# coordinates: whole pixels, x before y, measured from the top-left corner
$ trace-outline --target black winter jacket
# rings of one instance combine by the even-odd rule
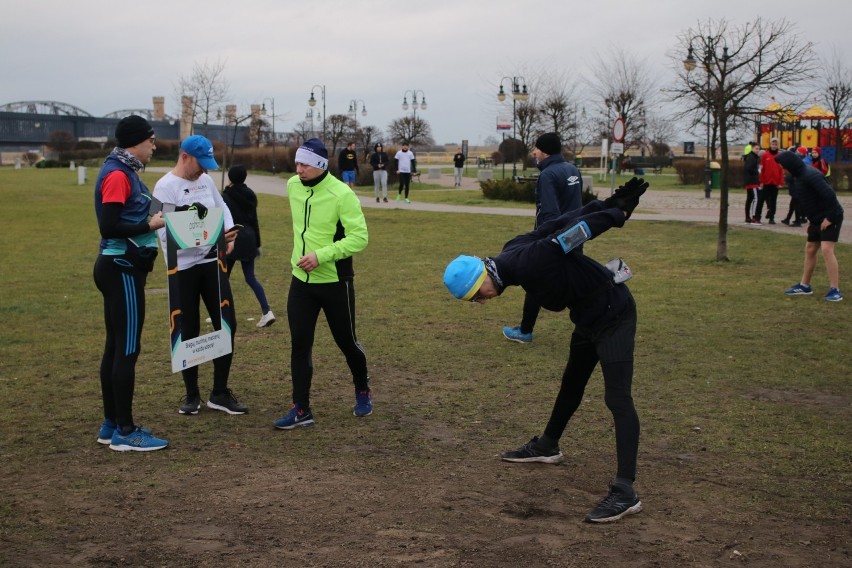
[[[820,224],[826,218],[835,224],[843,221],[844,211],[836,196],[835,192],[827,182],[822,172],[813,167],[806,165],[798,155],[788,151],[781,151],[775,158],[776,162],[789,172],[793,182],[790,186],[790,196],[796,199],[803,213],[811,223]]]

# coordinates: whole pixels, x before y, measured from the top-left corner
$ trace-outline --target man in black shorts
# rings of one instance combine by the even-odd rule
[[[800,157],[791,151],[780,152],[774,159],[789,173],[793,180],[790,186],[791,197],[797,200],[799,206],[809,222],[807,229],[807,242],[805,250],[804,267],[801,281],[786,290],[785,294],[792,296],[813,294],[811,280],[815,268],[817,252],[821,250],[828,276],[829,289],[823,300],[834,302],[842,301],[843,296],[839,288],[839,266],[835,253],[835,243],[838,241],[843,220],[844,211],[833,190],[819,170],[806,166]]]

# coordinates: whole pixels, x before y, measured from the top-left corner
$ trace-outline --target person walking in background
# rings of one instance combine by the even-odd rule
[[[443,282],[454,298],[481,303],[500,295],[510,286],[520,286],[547,309],[555,311],[567,309],[574,326],[560,388],[544,432],[519,448],[500,454],[504,462],[557,464],[564,459],[558,443],[570,420],[583,401],[586,385],[599,362],[604,382],[604,400],[614,419],[617,471],[608,495],[584,518],[588,522],[609,522],[642,511],[642,504],[633,486],[636,476],[640,424],[631,393],[637,320],[636,304],[625,282],[629,273],[619,259],[604,266],[584,254],[579,246],[584,240],[597,237],[611,228],[624,226],[649,185],[642,180],[633,178],[604,201],[593,200],[580,210],[572,211],[542,224],[532,232],[516,237],[505,244],[501,253],[494,257],[459,256],[446,267]],[[499,369],[489,356],[488,364]]]
[[[793,185],[795,183],[791,175],[787,173],[784,178],[790,197],[789,205],[787,214],[782,221],[783,224],[794,227],[800,227],[807,219],[803,215],[794,194]],[[792,153],[797,153],[802,160],[806,157],[810,159],[808,154],[806,148],[802,147],[791,146],[788,150]]]
[[[405,202],[410,204],[409,194],[411,179],[415,157],[414,153],[410,150],[408,142],[403,142],[401,149],[395,154],[395,158],[397,165],[397,174],[399,178],[399,188],[396,200],[400,201],[404,189]]]
[[[157,239],[155,230],[165,225],[162,211],[158,211],[148,220],[152,201],[150,192],[137,173],[149,162],[156,147],[154,130],[144,117],[132,115],[120,120],[115,129],[116,146],[106,158],[95,183],[94,206],[101,237],[98,256],[93,271],[94,281],[103,298],[106,338],[99,371],[104,417],[104,421],[99,429],[97,441],[116,451],[153,451],[167,447],[168,441],[154,436],[151,431],[135,424],[132,409],[135,384],[135,368],[141,348],[141,335],[145,317],[145,283],[157,257]]]
[[[784,175],[783,168],[774,160],[779,151],[779,142],[778,138],[772,138],[770,141],[769,149],[760,155],[760,166],[759,180],[762,187],[761,191],[766,208],[766,217],[769,224],[775,224],[775,217],[779,187],[783,186],[784,180]],[[756,216],[760,217],[761,214],[759,210]]]
[[[536,202],[535,228],[569,211],[580,209],[582,205],[582,177],[577,167],[566,161],[561,152],[561,141],[557,133],[545,133],[537,139],[532,153],[536,161],[540,174],[536,182],[535,196]],[[503,326],[503,336],[510,340],[521,343],[528,343],[532,341],[534,328],[541,307],[533,296],[525,294],[521,323],[517,326]]]
[[[383,146],[380,142],[374,146],[374,150],[370,158],[370,164],[373,170],[374,187],[376,202],[380,202],[380,188],[383,202],[387,203],[387,181],[388,179],[387,164],[389,160],[387,153],[383,151]]]
[[[210,245],[177,250],[177,261],[179,297],[174,298],[170,295],[170,313],[181,313],[181,336],[184,341],[198,337],[200,333],[200,315],[199,304],[203,301],[215,330],[222,329],[222,318],[230,329],[232,352],[213,359],[213,388],[207,402],[208,408],[232,414],[245,414],[249,409],[239,402],[229,387],[229,377],[233,356],[234,340],[237,328],[234,303],[224,258],[232,252],[237,231],[227,231],[234,226],[232,215],[207,171],[220,168],[213,157],[213,144],[203,136],[193,135],[182,141],[176,166],[156,183],[153,195],[162,202],[175,204],[178,211],[193,208],[202,219],[209,208],[223,208],[227,244],[226,251],[217,251],[217,247]],[[178,412],[185,415],[197,415],[201,407],[201,401],[198,377],[199,369],[197,365],[181,371],[187,395],[181,401]],[[166,229],[159,229],[159,237],[165,256],[166,250]]]
[[[461,183],[463,174],[463,170],[465,165],[466,157],[462,152],[462,148],[458,146],[456,154],[453,156],[454,170],[454,187],[461,187]]]
[[[760,189],[760,156],[759,158],[760,146],[756,143],[750,143],[744,147],[744,187],[747,193],[745,208],[746,224],[761,224],[758,211],[762,208]]]
[[[323,312],[335,343],[344,355],[352,375],[355,391],[354,415],[359,418],[372,414],[373,407],[366,356],[363,348],[357,339],[355,327],[355,301],[353,255],[365,249],[368,243],[367,225],[357,195],[328,173],[328,152],[320,140],[312,137],[297,149],[295,158],[297,175],[288,180],[287,191],[291,208],[293,229],[292,276],[288,297],[287,309],[291,340],[292,405],[287,413],[274,424],[276,428],[288,430],[315,424],[309,399],[313,373],[312,351],[319,312]]]
[[[261,239],[257,211],[258,201],[255,193],[244,183],[248,173],[243,165],[235,165],[228,170],[228,177],[231,183],[223,190],[223,198],[232,216],[234,223],[244,225],[239,231],[234,242],[234,250],[226,257],[229,278],[237,261],[239,260],[245,280],[254,293],[261,307],[262,315],[256,326],[261,327],[272,325],[275,321],[275,317],[270,307],[263,287],[255,275],[255,259],[261,255]]]
[[[341,173],[341,180],[348,185],[350,189],[354,189],[355,181],[359,172],[357,155],[354,142],[349,142],[345,148],[340,153],[338,157],[338,166]]]
[[[791,175],[793,182],[790,187],[808,221],[803,274],[800,281],[785,291],[789,296],[809,295],[813,293],[811,281],[816,264],[816,256],[818,251],[822,252],[829,283],[829,289],[823,300],[834,302],[842,301],[843,296],[839,288],[839,266],[835,253],[835,245],[839,238],[844,215],[844,211],[833,190],[820,170],[805,165],[800,157],[790,152],[780,152],[775,159]]]
[[[813,147],[810,151],[811,165],[822,173],[824,177],[828,177],[830,170],[829,166],[827,162],[821,155],[821,151],[819,147]]]

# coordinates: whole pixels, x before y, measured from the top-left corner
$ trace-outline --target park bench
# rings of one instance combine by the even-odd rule
[[[646,170],[651,170],[656,174],[661,174],[664,166],[664,161],[650,157],[630,157],[630,159],[623,164],[624,169],[631,169],[635,175],[643,175]]]
[[[518,183],[533,182],[537,182],[538,176],[536,175],[534,176],[515,176],[514,180]]]

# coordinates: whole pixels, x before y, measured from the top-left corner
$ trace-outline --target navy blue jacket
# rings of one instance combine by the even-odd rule
[[[516,237],[507,243],[500,254],[493,258],[499,276],[504,286],[519,285],[544,308],[551,311],[570,310],[570,318],[576,325],[591,328],[599,328],[619,315],[627,305],[631,296],[625,284],[614,285],[610,271],[594,260],[584,255],[578,247],[566,255],[559,244],[552,241],[553,237],[564,229],[585,220],[594,238],[612,227],[622,227],[626,219],[621,209],[605,209],[604,202],[594,200],[581,209],[572,211],[543,224],[533,231]]]
[[[843,221],[844,211],[842,206],[837,199],[835,192],[827,182],[822,172],[813,167],[806,165],[797,154],[787,151],[781,151],[775,158],[776,162],[789,172],[793,182],[789,187],[791,197],[796,199],[805,217],[812,223],[819,225],[826,218],[835,224]]]
[[[567,162],[561,154],[556,154],[548,157],[537,165],[541,173],[537,180],[535,192],[536,206],[536,217],[535,226],[537,227],[568,212],[582,208],[582,177],[576,166]]]

